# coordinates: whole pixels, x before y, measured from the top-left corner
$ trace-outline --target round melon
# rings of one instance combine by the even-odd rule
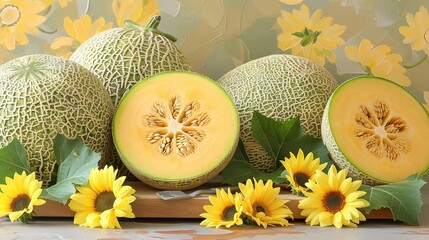
[[[429,136],[429,114],[422,105],[412,94],[402,87],[391,81],[373,76],[363,76],[346,81],[340,85],[330,98],[323,115],[322,128],[322,138],[329,151],[334,162],[341,168],[348,168],[349,175],[356,179],[361,179],[365,183],[371,185],[401,181],[413,174],[423,175],[429,168],[429,150],[426,137]]]
[[[73,62],[58,57],[47,55],[28,55],[10,61],[0,66],[0,147],[7,146],[15,137],[21,142],[27,153],[27,158],[30,163],[31,170],[36,172],[38,178],[48,184],[54,179],[56,163],[53,147],[53,141],[57,134],[61,134],[71,139],[81,138],[86,145],[94,151],[101,152],[104,160],[108,159],[111,146],[112,148],[110,130],[114,109],[110,97],[98,78],[88,70]]]
[[[125,94],[118,107],[113,120],[113,138],[120,157],[129,170],[142,181],[156,188],[163,189],[190,189],[198,186],[215,176],[227,165],[235,151],[239,137],[239,119],[237,111],[232,100],[228,95],[216,82],[198,74],[189,72],[170,72],[156,75],[145,79],[138,83]]]
[[[114,28],[98,33],[86,41],[71,55],[70,60],[74,61],[85,67],[99,77],[105,87],[111,96],[114,106],[117,106],[124,93],[139,81],[149,76],[166,71],[190,71],[191,68],[188,60],[174,43],[175,38],[158,30],[157,27],[160,22],[160,16],[154,16],[146,26],[140,26],[133,22],[127,21],[125,27]]]
[[[284,54],[286,55],[273,55],[254,60],[239,66],[226,74],[217,81],[228,93],[234,101],[238,110],[240,118],[241,138],[249,158],[251,164],[257,168],[264,171],[272,171],[274,167],[275,162],[265,150],[252,138],[251,123],[253,112],[257,111],[266,116],[274,119],[282,121],[299,116],[302,127],[305,133],[316,137],[320,137],[320,125],[324,108],[331,94],[338,85],[335,79],[327,70],[313,62],[305,58]]]

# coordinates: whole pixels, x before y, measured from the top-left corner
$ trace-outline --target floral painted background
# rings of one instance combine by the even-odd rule
[[[75,49],[91,36],[106,29],[123,26],[124,20],[130,19],[143,25],[153,14],[160,14],[162,18],[160,29],[177,37],[177,44],[190,60],[194,70],[216,79],[235,67],[250,60],[271,54],[286,53],[307,57],[326,67],[340,82],[357,75],[371,74],[388,78],[406,87],[416,95],[426,106],[429,101],[429,81],[426,76],[429,68],[429,25],[429,0],[402,1],[397,0],[216,0],[42,0],[0,0],[0,64],[19,56],[36,53],[48,53],[68,58]]]

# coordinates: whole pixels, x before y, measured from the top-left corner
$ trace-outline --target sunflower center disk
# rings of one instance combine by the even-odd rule
[[[302,187],[305,187],[305,183],[307,183],[309,179],[309,177],[306,173],[298,172],[294,174],[294,179],[297,184]]]
[[[0,11],[0,21],[2,25],[11,26],[16,24],[20,18],[20,12],[19,8],[13,5],[7,5],[2,9]]]
[[[11,207],[14,212],[16,211],[20,211],[26,208],[27,208],[31,201],[30,197],[24,194],[22,194],[13,199],[12,204],[11,202]]]
[[[330,192],[326,194],[323,200],[323,204],[326,210],[332,213],[335,213],[342,210],[344,208],[345,204],[345,198],[341,193],[336,191],[337,192]]]
[[[265,213],[265,209],[261,206],[257,205],[259,206],[256,206],[256,212],[261,212]]]
[[[222,220],[226,221],[231,220],[235,219],[234,218],[235,213],[237,213],[237,212],[234,206],[229,206],[225,208],[222,214]]]
[[[116,198],[115,197],[113,193],[114,192],[104,192],[97,196],[97,197],[95,201],[95,207],[97,211],[98,212],[102,213],[104,211],[113,208],[113,205]]]

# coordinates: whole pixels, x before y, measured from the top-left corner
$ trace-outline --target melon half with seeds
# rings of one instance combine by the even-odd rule
[[[227,165],[236,149],[239,137],[239,120],[237,111],[233,102],[229,96],[216,82],[198,74],[189,72],[170,72],[156,75],[145,79],[139,82],[126,93],[118,106],[113,123],[113,138],[119,154],[122,160],[127,167],[137,178],[154,187],[162,189],[190,189],[198,186],[215,176]]]
[[[429,117],[428,113],[419,101],[410,93],[402,87],[388,80],[371,76],[363,76],[346,81],[333,93],[325,109],[322,122],[322,137],[330,152],[332,158],[340,168],[349,168],[349,174],[356,179],[361,179],[365,183],[371,185],[401,181],[413,174],[423,175],[429,170],[429,151],[427,140],[429,133]]]

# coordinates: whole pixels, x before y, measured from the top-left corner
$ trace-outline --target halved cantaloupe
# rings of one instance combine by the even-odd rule
[[[228,163],[235,151],[239,137],[239,120],[237,111],[234,104],[229,96],[215,81],[195,73],[187,72],[170,72],[159,74],[145,79],[139,82],[126,93],[119,104],[113,120],[113,136],[115,145],[123,162],[134,175],[144,182],[154,187],[162,189],[189,189],[200,185],[218,174]]]
[[[429,150],[427,142],[429,135],[429,117],[428,113],[419,101],[410,93],[402,87],[388,80],[371,76],[365,76],[352,79],[345,82],[336,89],[328,102],[324,112],[322,123],[322,137],[335,163],[341,168],[349,168],[349,175],[357,179],[361,179],[364,183],[373,185],[404,180],[409,176],[416,173],[421,175],[427,172],[429,168]]]

